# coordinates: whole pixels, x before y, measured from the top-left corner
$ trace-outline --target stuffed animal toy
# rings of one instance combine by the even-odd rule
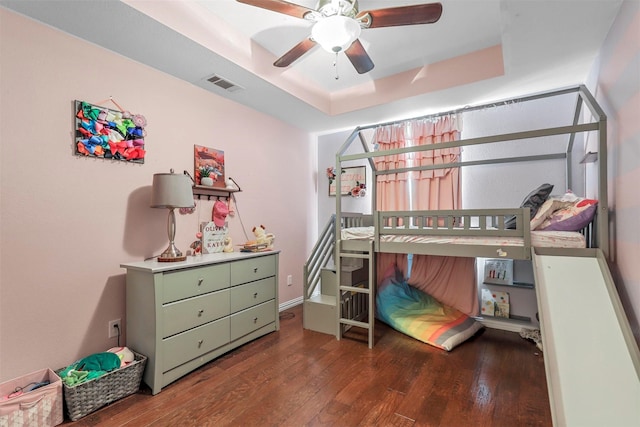
[[[203,233],[200,232],[196,233],[197,240],[191,243],[190,248],[193,249],[193,254],[194,256],[199,255],[201,255],[202,251],[202,234]]]
[[[120,358],[121,364],[120,366],[123,367],[129,363],[134,361],[135,357],[133,352],[127,347],[113,347],[106,351],[115,354]]]
[[[226,237],[224,241],[225,247],[224,245],[223,252],[228,253],[232,252],[234,251],[232,243],[232,239],[230,237]]]
[[[273,242],[276,236],[272,233],[266,233],[265,227],[262,225],[253,228],[253,232],[256,238],[257,245],[266,244],[268,249],[271,249],[273,246]]]

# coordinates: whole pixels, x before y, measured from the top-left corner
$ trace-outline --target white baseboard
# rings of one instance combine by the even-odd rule
[[[303,303],[303,297],[301,296],[299,297],[289,301],[285,302],[279,304],[279,312],[281,312],[285,310],[301,304]]]

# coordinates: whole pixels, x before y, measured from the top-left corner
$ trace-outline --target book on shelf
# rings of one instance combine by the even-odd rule
[[[495,309],[494,313],[495,317],[509,318],[510,317],[509,310],[510,306],[509,303],[500,302],[496,302],[495,305]]]
[[[489,289],[482,289],[481,296],[481,314],[484,316],[491,316],[507,318],[509,317],[509,295],[507,292],[493,291]]]
[[[491,284],[496,284],[509,285],[513,283],[513,260],[499,259],[486,259],[484,266],[484,283]]]

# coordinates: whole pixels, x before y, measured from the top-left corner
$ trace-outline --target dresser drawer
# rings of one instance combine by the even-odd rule
[[[220,318],[230,314],[230,305],[229,288],[219,291],[167,304],[162,307],[163,315],[163,338],[167,337]]]
[[[275,321],[275,301],[273,300],[267,302],[240,312],[231,315],[231,341],[235,340],[255,330]]]
[[[235,262],[230,264],[231,272],[231,286],[236,285],[276,275],[276,264],[274,256],[263,256]]]
[[[228,343],[230,339],[230,327],[229,316],[201,326],[163,340],[163,349],[164,359],[162,372],[168,372],[167,371]]]
[[[232,287],[230,290],[230,302],[231,314],[267,301],[275,298],[275,277],[270,277],[268,278],[259,280],[242,285]]]
[[[230,268],[228,264],[219,264],[208,266],[188,269],[165,273],[164,272],[162,284],[162,303],[166,303],[218,290],[229,287],[230,273]]]

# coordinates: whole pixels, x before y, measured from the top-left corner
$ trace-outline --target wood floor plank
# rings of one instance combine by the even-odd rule
[[[515,333],[489,329],[449,352],[434,348],[394,331],[382,323],[376,323],[376,345],[368,350],[366,333],[355,327],[340,341],[328,335],[302,329],[302,305],[287,310],[288,315],[281,318],[281,330],[248,343],[210,362],[164,388],[154,397],[145,385],[138,393],[120,400],[75,422],[65,421],[66,426],[142,427],[153,426],[372,426],[551,426],[551,421],[542,353]]]

